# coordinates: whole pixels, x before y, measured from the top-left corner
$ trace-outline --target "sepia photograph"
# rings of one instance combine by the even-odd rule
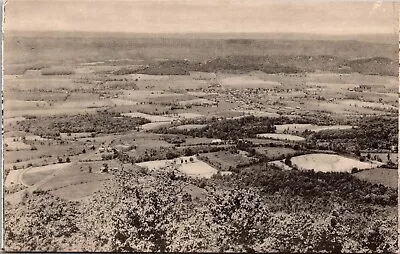
[[[354,253],[398,253],[398,249],[399,15],[399,3],[395,1],[254,0],[9,0],[3,3],[3,148],[3,200],[2,247],[5,252],[165,252]]]

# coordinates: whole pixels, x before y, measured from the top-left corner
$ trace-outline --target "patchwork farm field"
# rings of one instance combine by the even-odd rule
[[[279,158],[283,158],[287,156],[291,156],[295,155],[298,151],[291,148],[281,147],[263,147],[261,148],[256,148],[256,151],[261,154],[265,156],[270,160],[276,160]]]
[[[361,162],[358,160],[344,157],[339,155],[329,154],[308,154],[291,158],[292,165],[294,165],[300,169],[312,170],[326,172],[347,172],[351,173],[352,169],[356,168],[360,170],[365,169],[369,169],[377,167],[382,164],[375,162]]]
[[[389,187],[394,188],[398,188],[398,172],[396,169],[378,168],[372,168],[374,169],[370,169],[359,172],[355,174],[354,175],[359,179],[371,182],[375,184],[382,184]]]
[[[217,170],[206,163],[200,160],[194,156],[193,157],[189,156],[185,156],[170,160],[160,160],[137,163],[135,165],[146,168],[150,170],[156,170],[164,168],[170,166],[176,165],[177,170],[189,176],[203,178],[209,178],[218,172]]]
[[[62,188],[66,188],[70,186],[75,186],[87,183],[97,182],[101,186],[103,186],[101,182],[110,179],[111,175],[107,173],[102,173],[100,169],[102,166],[102,162],[90,162],[88,163],[74,163],[63,168],[55,175],[43,183],[39,182],[38,188],[42,190],[54,191]],[[106,163],[111,165],[107,166],[112,169],[118,165],[116,162],[111,162]]]
[[[256,161],[256,159],[252,157],[248,156],[247,152],[239,151],[236,153],[229,151],[220,151],[222,152],[205,153],[203,154],[198,158],[221,170],[222,171],[230,171],[238,168],[242,166],[250,164]]]
[[[176,127],[173,127],[179,130],[185,130],[200,129],[205,127],[207,125],[203,124],[189,124],[185,125],[180,125]]]
[[[29,186],[36,184],[57,171],[63,168],[67,168],[72,164],[68,163],[65,163],[61,164],[55,164],[41,167],[37,167],[29,168],[27,169],[23,172],[21,181],[25,184]]]

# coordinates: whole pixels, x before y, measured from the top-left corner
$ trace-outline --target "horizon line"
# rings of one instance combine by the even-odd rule
[[[196,34],[230,34],[234,35],[247,34],[292,34],[310,35],[327,36],[341,36],[364,35],[389,35],[398,36],[400,31],[396,32],[397,33],[391,32],[379,32],[369,33],[365,32],[355,33],[329,33],[307,32],[289,32],[285,31],[281,32],[267,32],[269,31],[263,32],[212,32],[214,31],[206,32],[189,32],[191,31],[185,32],[150,32],[120,31],[100,31],[78,30],[24,30],[4,29],[4,32],[14,32],[45,33],[109,33],[132,34],[144,34],[148,35],[167,34],[175,35]]]

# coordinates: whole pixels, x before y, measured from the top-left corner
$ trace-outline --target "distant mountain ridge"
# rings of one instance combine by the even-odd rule
[[[57,33],[52,33],[52,37],[28,36],[30,35],[19,36],[6,32],[4,40],[4,66],[19,64],[27,65],[38,64],[50,65],[77,64],[110,60],[130,59],[143,61],[141,64],[150,66],[144,72],[156,74],[160,73],[171,74],[176,73],[182,75],[191,70],[213,71],[217,70],[236,71],[246,71],[259,70],[269,73],[282,73],[310,72],[318,70],[331,71],[343,73],[354,72],[369,74],[397,76],[398,70],[398,42],[391,44],[364,42],[353,40],[293,40],[232,38],[218,39],[172,38],[161,37],[154,35],[145,37],[135,36],[122,37],[112,33],[105,37],[84,36],[80,37],[61,36],[57,37]],[[175,61],[184,61],[191,62],[190,66],[184,65],[178,68],[174,66],[166,66]],[[155,59],[165,59],[168,61],[162,65]]]
[[[397,33],[365,34],[350,34],[336,35],[308,33],[156,33],[133,33],[111,32],[95,32],[73,31],[12,31],[4,31],[8,36],[27,37],[87,37],[106,38],[110,37],[121,38],[163,38],[204,39],[225,39],[270,40],[311,40],[334,41],[355,41],[385,44],[395,44],[399,42],[399,37]]]

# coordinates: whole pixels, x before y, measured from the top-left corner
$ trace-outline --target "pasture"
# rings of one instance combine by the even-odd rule
[[[382,164],[381,163],[375,162],[360,162],[359,160],[345,157],[339,155],[331,154],[308,154],[291,158],[292,165],[302,170],[312,170],[324,172],[347,172],[351,173],[352,169],[356,168],[360,170],[374,168]]]
[[[6,151],[15,151],[26,150],[30,150],[31,148],[31,146],[19,140],[17,140],[14,138],[5,138],[4,141],[4,147]]]
[[[189,119],[191,119],[201,118],[206,117],[202,114],[194,113],[187,112],[189,113],[179,113],[176,115],[180,118]]]
[[[199,158],[200,159],[206,162],[222,171],[230,171],[239,167],[250,164],[256,161],[256,159],[248,156],[245,152],[241,151],[239,151],[235,153],[231,151],[219,151],[221,152],[217,152],[205,153],[200,155]]]
[[[81,132],[79,133],[60,133],[60,135],[61,139],[66,140],[74,139],[78,139],[90,137],[92,136],[92,133],[90,132]]]
[[[156,130],[162,127],[166,127],[170,125],[172,123],[168,122],[154,122],[150,123],[144,124],[140,126],[140,129],[147,131],[149,131]]]
[[[10,171],[6,178],[4,182],[4,187],[8,188],[13,186],[14,185],[19,184],[20,175],[23,170],[21,169],[17,170],[10,170]]]
[[[180,125],[176,127],[174,127],[175,129],[182,130],[186,130],[201,129],[207,126],[206,124],[189,124],[185,125]]]
[[[159,160],[137,163],[135,165],[146,168],[150,170],[156,170],[161,169],[168,166],[174,166],[178,170],[183,173],[187,174],[188,176],[204,178],[209,178],[218,172],[217,170],[206,163],[200,160],[194,156],[183,156],[178,158],[169,160]]]
[[[21,180],[24,185],[26,185],[30,186],[35,184],[41,181],[47,177],[51,175],[60,169],[69,167],[72,163],[62,163],[60,164],[53,164],[45,166],[29,168],[25,169],[22,175]]]
[[[203,178],[210,178],[215,174],[219,171],[218,170],[206,163],[200,160],[195,159],[194,162],[185,163],[181,164],[178,168],[178,170],[187,175],[192,177]]]
[[[257,147],[259,148],[255,148],[256,152],[261,154],[265,156],[270,160],[273,160],[282,159],[283,157],[295,155],[297,151],[291,148],[281,147]]]
[[[378,168],[372,168],[374,169],[370,169],[359,172],[353,175],[362,180],[368,181],[375,184],[382,184],[392,188],[398,189],[398,172],[396,169]]]
[[[99,162],[85,162],[71,163],[66,166],[61,168],[54,173],[56,174],[47,177],[44,182],[42,181],[37,182],[34,186],[38,189],[47,190],[56,195],[67,200],[76,199],[92,195],[94,192],[103,188],[103,184],[112,177],[110,174],[101,172],[101,168],[105,162],[108,165],[109,170],[113,170],[113,168],[119,168],[120,164],[116,161],[108,161],[106,162],[101,161]]]

